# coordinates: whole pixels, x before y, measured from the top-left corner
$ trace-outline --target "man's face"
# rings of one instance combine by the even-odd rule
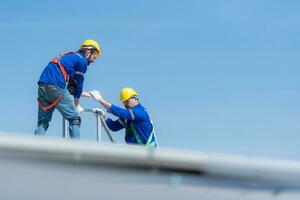
[[[85,55],[85,56],[89,62],[89,63],[93,63],[96,59],[98,56],[98,51],[94,50],[96,49],[92,49],[88,51],[87,52]]]
[[[130,109],[132,109],[138,102],[137,98],[133,97],[123,102],[125,108]]]

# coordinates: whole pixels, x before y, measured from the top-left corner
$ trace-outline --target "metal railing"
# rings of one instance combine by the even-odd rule
[[[96,131],[97,141],[100,142],[101,142],[101,124],[103,128],[109,139],[112,143],[115,143],[115,140],[113,139],[108,127],[103,117],[104,115],[104,111],[101,111],[103,110],[96,108],[92,108],[94,109],[83,109],[85,110],[81,112],[85,112],[92,113],[96,116]],[[64,117],[63,119],[63,123],[62,127],[63,131],[63,136],[64,138],[68,138],[69,136],[69,123]]]

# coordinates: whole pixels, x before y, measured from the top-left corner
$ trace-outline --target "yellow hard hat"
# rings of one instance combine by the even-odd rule
[[[97,41],[89,39],[87,40],[86,40],[81,44],[80,48],[81,48],[85,46],[91,46],[95,48],[98,52],[98,56],[101,56],[102,54],[102,50],[101,52],[100,47]]]
[[[131,88],[126,87],[122,89],[120,93],[120,101],[123,102],[129,99],[133,96],[138,96],[138,93],[134,90]]]

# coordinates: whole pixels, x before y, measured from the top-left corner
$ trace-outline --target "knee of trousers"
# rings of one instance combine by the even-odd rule
[[[42,122],[38,122],[38,126],[42,126],[45,130],[46,131],[48,129],[49,125],[49,123],[47,122],[40,121]]]
[[[80,116],[75,116],[77,117],[74,117],[70,119],[69,120],[70,125],[76,125],[80,126],[81,124],[81,120]]]

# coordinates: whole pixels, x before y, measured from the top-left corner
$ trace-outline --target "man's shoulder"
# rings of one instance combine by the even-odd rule
[[[148,115],[148,113],[145,107],[139,103],[138,105],[137,105],[132,109],[135,114],[137,114],[140,113],[138,114]]]
[[[139,110],[143,110],[146,111],[146,108],[140,103],[138,103],[133,109]]]
[[[87,65],[88,63],[87,59],[80,53],[78,52],[75,52],[68,54],[64,56],[66,58],[64,59],[72,60],[76,62],[83,63],[81,64]]]

